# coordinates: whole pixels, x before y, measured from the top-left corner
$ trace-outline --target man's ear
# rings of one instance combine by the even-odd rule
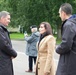
[[[67,14],[63,11],[61,12],[65,15]]]

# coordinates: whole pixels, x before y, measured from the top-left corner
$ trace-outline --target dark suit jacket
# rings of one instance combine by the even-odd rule
[[[12,61],[11,57],[14,57],[14,59],[17,55],[16,51],[12,48],[11,39],[10,41],[9,33],[6,28],[7,27],[4,27],[1,23],[0,25],[0,75],[13,75],[13,70]]]

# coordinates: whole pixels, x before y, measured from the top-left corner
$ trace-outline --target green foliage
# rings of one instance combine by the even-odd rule
[[[76,7],[75,9],[76,5],[76,0],[0,0],[0,11],[5,10],[9,11],[11,14],[11,18],[12,16],[10,25],[14,27],[18,27],[20,25],[22,27],[24,27],[22,28],[28,32],[30,32],[29,26],[30,27],[32,25],[37,25],[39,28],[39,24],[44,21],[46,21],[50,23],[54,31],[57,31],[61,26],[61,21],[59,17],[58,10],[59,12],[59,8],[61,4],[66,2],[71,4],[72,5],[74,10],[73,9],[73,13],[76,13]]]
[[[9,1],[10,0],[0,0],[0,11],[4,10],[9,11],[11,11],[12,8],[8,7]]]

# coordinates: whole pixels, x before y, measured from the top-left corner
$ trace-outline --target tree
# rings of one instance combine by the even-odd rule
[[[58,14],[59,8],[61,4],[66,2],[72,4],[74,10],[73,14],[74,13],[76,12],[76,7],[75,9],[76,5],[76,0],[59,0],[61,1],[57,0],[0,0],[0,4],[1,4],[0,10],[4,9],[10,11],[12,17],[11,22],[11,26],[16,27],[20,26],[19,25],[27,31],[30,32],[29,26],[30,28],[30,26],[35,24],[36,25],[39,27],[39,24],[44,21],[46,21],[50,23],[52,27],[52,28],[55,32],[58,31],[56,32],[60,33],[59,30],[60,32],[61,25],[61,21]],[[58,39],[60,35],[60,34],[58,34]]]

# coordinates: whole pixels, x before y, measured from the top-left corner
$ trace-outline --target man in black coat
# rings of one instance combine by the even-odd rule
[[[10,22],[10,13],[6,11],[1,11],[0,14],[0,75],[14,75],[13,70],[13,68],[12,59],[16,57],[17,55],[17,54],[13,48],[12,47],[11,40],[10,39],[8,30],[6,29],[6,25],[7,27]]]
[[[72,7],[69,3],[65,3],[61,5],[59,11],[60,17],[63,22],[62,24],[61,31],[62,36],[62,40],[61,44],[57,47],[56,51],[59,55],[60,54],[59,62],[58,65],[56,75],[76,75],[76,15],[74,15],[76,14],[72,15]]]

